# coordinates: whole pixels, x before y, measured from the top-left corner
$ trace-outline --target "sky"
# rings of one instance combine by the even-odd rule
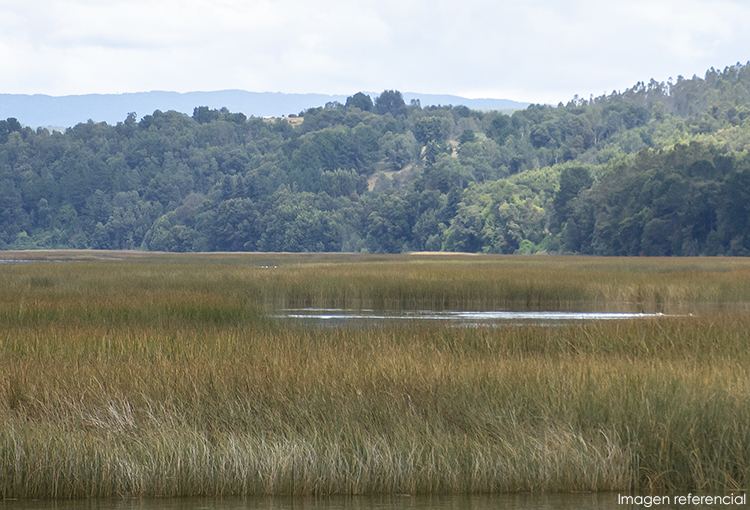
[[[413,92],[555,104],[579,96],[585,98],[631,87],[637,82],[704,75],[709,68],[720,68],[750,61],[750,2],[743,0],[631,0],[624,2],[584,0],[372,0],[0,0],[0,93],[63,95],[165,91],[185,92],[236,89],[258,92],[345,94],[390,89]]]

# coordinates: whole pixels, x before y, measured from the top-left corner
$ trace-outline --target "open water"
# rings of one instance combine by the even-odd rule
[[[259,510],[408,510],[412,509],[429,510],[630,510],[644,508],[656,508],[665,510],[746,508],[746,505],[687,505],[667,504],[644,506],[618,504],[618,493],[601,493],[597,494],[538,494],[409,496],[405,495],[308,498],[273,497],[247,498],[185,498],[163,499],[140,498],[132,499],[100,499],[69,501],[0,501],[0,509],[5,510]]]
[[[367,310],[309,308],[287,309],[273,315],[277,320],[308,325],[325,326],[377,326],[382,324],[405,323],[443,323],[457,327],[497,327],[505,325],[544,325],[548,326],[590,321],[632,320],[663,317],[663,313],[597,312],[540,311],[410,311],[387,312]]]

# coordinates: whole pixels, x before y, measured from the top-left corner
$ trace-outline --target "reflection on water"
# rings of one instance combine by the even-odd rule
[[[604,494],[540,494],[409,496],[405,495],[308,498],[271,497],[249,498],[186,498],[164,499],[107,499],[72,501],[0,501],[0,509],[7,510],[202,510],[256,510],[260,509],[279,510],[396,510],[419,509],[450,510],[629,510],[641,507],[626,505],[618,505],[618,495],[614,493]],[[692,509],[727,508],[726,505],[690,505]],[[678,505],[659,505],[658,509],[677,510]]]
[[[662,313],[595,312],[539,311],[427,311],[377,312],[370,310],[303,308],[301,309],[287,309],[273,316],[277,319],[294,321],[323,326],[362,325],[375,325],[379,323],[398,322],[442,322],[459,327],[490,327],[502,325],[523,324],[554,325],[574,321],[604,321],[664,317]]]

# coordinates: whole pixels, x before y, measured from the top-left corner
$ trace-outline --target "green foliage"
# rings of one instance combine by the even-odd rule
[[[431,141],[441,142],[445,142],[451,133],[452,123],[449,118],[441,117],[430,116],[418,118],[415,122],[412,130],[417,141],[424,145]]]
[[[380,139],[379,144],[386,162],[392,165],[395,170],[399,170],[409,165],[417,162],[420,152],[420,148],[412,132],[404,134],[395,134],[388,130]]]
[[[385,90],[375,101],[374,106],[378,114],[383,115],[390,113],[394,117],[407,114],[407,108],[403,99],[401,92],[394,90]]]
[[[478,141],[475,132],[471,129],[465,129],[460,135],[458,140],[461,145],[468,143],[472,143]]]
[[[260,119],[202,105],[195,108],[192,116],[157,110],[138,121],[134,113],[115,126],[90,121],[60,132],[25,127],[14,117],[0,122],[0,249],[71,248],[180,250],[365,250],[375,252],[438,249],[512,253],[545,250],[610,255],[750,255],[750,214],[747,209],[750,165],[745,151],[750,144],[750,70],[739,65],[666,85],[653,81],[589,100],[578,98],[559,106],[534,105],[511,114],[473,111],[465,107],[406,105],[399,90],[386,90],[373,101],[361,92],[348,98],[345,105],[334,102],[306,110],[298,118]]]
[[[490,138],[494,139],[497,143],[502,144],[510,136],[516,133],[509,116],[500,113],[492,119],[489,127],[487,128],[486,135]]]
[[[567,167],[561,171],[559,181],[559,188],[555,194],[553,200],[554,216],[552,221],[553,231],[559,231],[560,227],[566,222],[574,207],[574,201],[581,190],[590,188],[593,183],[593,180],[588,169],[581,167]]]
[[[374,106],[373,102],[369,96],[361,92],[359,92],[347,98],[345,106],[348,108],[358,108],[363,111],[371,112]]]
[[[478,205],[467,206],[462,204],[459,208],[457,214],[451,221],[451,223],[445,234],[445,240],[443,244],[446,251],[469,252],[476,252],[480,250],[482,246],[483,220]]]

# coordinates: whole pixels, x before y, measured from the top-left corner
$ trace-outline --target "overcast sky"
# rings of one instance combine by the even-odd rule
[[[0,93],[67,95],[71,94],[139,92],[157,90],[184,92],[238,89],[260,92],[351,94],[361,90],[378,91],[395,88],[404,91],[553,103],[624,89],[638,82],[704,74],[705,70],[750,61],[750,2],[743,0],[632,0],[625,2],[595,0],[372,0],[0,0]]]

